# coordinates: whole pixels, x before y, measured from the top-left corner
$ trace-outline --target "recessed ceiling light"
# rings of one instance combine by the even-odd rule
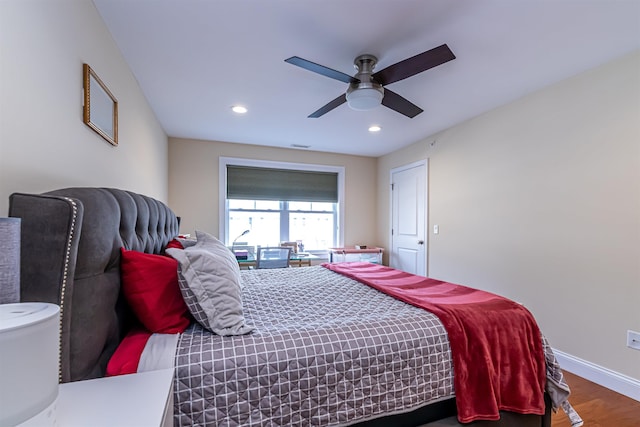
[[[369,132],[379,132],[381,129],[381,127],[377,125],[373,125],[368,128]]]
[[[243,114],[247,112],[248,111],[247,108],[242,106],[237,105],[232,107],[232,111],[239,114]]]

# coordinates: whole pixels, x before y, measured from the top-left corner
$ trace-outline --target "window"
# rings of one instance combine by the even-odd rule
[[[220,181],[221,207],[221,235],[229,246],[236,240],[252,246],[278,245],[284,241],[300,241],[304,246],[305,251],[324,252],[327,248],[339,246],[343,240],[340,225],[342,221],[341,204],[344,168],[340,167],[246,160],[242,159],[220,158]],[[246,235],[242,235],[246,230],[250,230]]]
[[[302,241],[305,251],[323,251],[330,247],[336,246],[337,203],[326,203],[283,201],[238,200],[228,199],[228,218],[229,238],[236,239],[232,236],[241,236],[240,240],[250,245],[276,246],[283,241]],[[240,235],[246,230],[251,230],[245,237]]]

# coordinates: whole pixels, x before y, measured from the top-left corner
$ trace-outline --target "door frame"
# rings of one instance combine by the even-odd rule
[[[393,253],[393,187],[393,174],[424,165],[425,169],[425,185],[424,204],[425,202],[424,216],[423,220],[425,225],[425,234],[424,238],[425,246],[424,254],[425,270],[425,276],[428,277],[429,269],[429,221],[428,223],[429,215],[429,179],[428,181],[429,171],[428,162],[429,158],[427,158],[390,169],[389,178],[389,231],[389,261]]]

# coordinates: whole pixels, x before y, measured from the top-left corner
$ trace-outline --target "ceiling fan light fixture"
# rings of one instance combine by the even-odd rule
[[[346,95],[347,102],[349,107],[355,110],[364,111],[372,110],[381,104],[384,95],[382,89],[372,87],[370,88],[361,88],[348,92]]]

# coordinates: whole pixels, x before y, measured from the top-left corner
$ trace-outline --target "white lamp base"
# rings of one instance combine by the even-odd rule
[[[51,408],[58,396],[58,379],[60,311],[58,306],[53,304],[30,302],[31,303],[0,304],[0,426],[15,426],[38,417],[39,423],[32,422],[28,425],[55,425],[44,422],[48,420],[55,420],[55,412]]]
[[[57,418],[57,402],[58,398],[56,398],[51,404],[39,413],[27,420],[22,423],[17,425],[16,427],[58,427]]]

